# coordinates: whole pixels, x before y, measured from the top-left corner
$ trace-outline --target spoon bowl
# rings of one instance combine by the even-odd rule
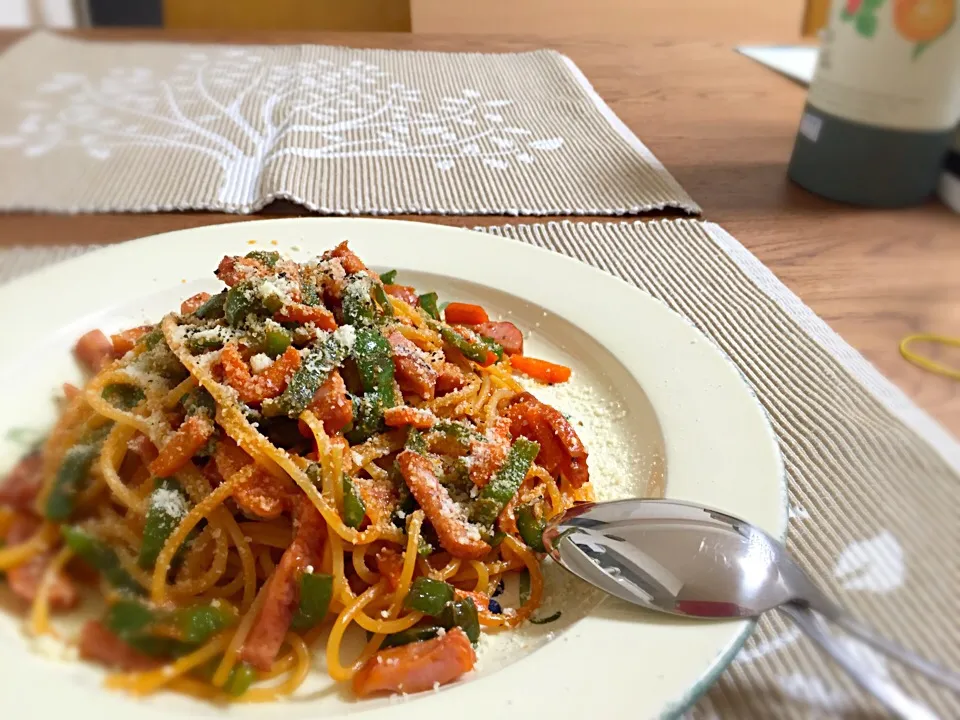
[[[694,504],[668,500],[628,500],[578,505],[544,531],[544,544],[551,556],[575,575],[617,597],[637,605],[672,614],[713,619],[754,617],[798,598],[801,590],[809,592],[808,582],[780,543],[758,528],[730,515]]]
[[[580,504],[547,524],[543,534],[544,547],[556,562],[583,580],[616,597],[639,606],[675,615],[715,620],[754,617],[775,609],[787,615],[814,641],[897,718],[918,718],[915,701],[862,663],[826,629],[824,620],[830,621],[858,639],[954,691],[960,693],[960,675],[935,664],[895,644],[853,618],[819,590],[779,541],[746,521],[713,508],[671,499],[631,499],[613,502]]]

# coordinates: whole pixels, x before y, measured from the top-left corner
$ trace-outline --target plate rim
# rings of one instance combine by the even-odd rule
[[[528,252],[552,257],[551,262],[562,262],[573,268],[570,272],[586,272],[606,282],[613,282],[659,306],[659,311],[680,320],[724,362],[738,377],[739,389],[744,390],[761,416],[776,467],[776,481],[780,499],[778,527],[767,529],[782,542],[787,538],[789,501],[787,475],[782,453],[770,416],[743,373],[717,343],[698,328],[688,319],[645,290],[589,263],[512,237],[470,228],[418,221],[380,218],[306,217],[282,217],[209,224],[197,227],[169,231],[105,245],[65,260],[35,269],[0,286],[0,318],[11,311],[4,309],[12,298],[46,276],[53,277],[58,273],[88,265],[95,266],[116,253],[122,254],[140,246],[153,244],[168,236],[217,235],[222,231],[238,233],[250,230],[250,235],[269,233],[269,227],[289,226],[293,227],[327,225],[395,227],[401,225],[410,230],[428,230],[432,234],[463,234],[482,237],[485,242],[514,244]],[[674,718],[686,711],[711,687],[730,664],[756,626],[757,620],[745,620],[737,633],[727,642],[726,646],[700,674],[696,681],[678,698],[667,703],[660,712],[660,717]],[[382,706],[359,711],[365,716],[375,714]],[[668,462],[666,491],[669,495],[669,466]],[[608,348],[612,355],[620,360],[618,353]],[[323,243],[334,242],[330,237],[324,237]],[[633,372],[627,369],[631,376],[639,383]],[[592,338],[593,333],[581,326]],[[469,681],[464,687],[475,684]]]

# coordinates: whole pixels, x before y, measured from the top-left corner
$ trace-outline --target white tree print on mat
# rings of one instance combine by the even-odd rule
[[[884,530],[869,539],[851,542],[839,556],[833,570],[834,577],[845,591],[866,591],[879,594],[886,594],[901,587],[906,577],[906,566],[902,546],[891,532]],[[791,623],[786,631],[767,640],[762,641],[751,647],[744,648],[734,660],[739,663],[750,663],[796,642],[803,634]]]
[[[788,697],[832,714],[840,715],[857,710],[858,701],[841,688],[831,686],[821,678],[813,678],[797,673],[782,677],[778,681],[781,691]],[[850,638],[840,636],[836,638],[840,651],[852,659],[858,667],[879,679],[881,683],[900,690],[890,674],[886,658],[865,645]],[[926,705],[901,693],[907,716],[913,720],[937,720],[937,715]]]
[[[901,587],[906,577],[906,565],[902,546],[890,531],[882,530],[871,538],[852,542],[842,551],[833,569],[833,576],[845,591],[864,591],[879,594],[887,594]],[[860,700],[821,677],[793,673],[776,678],[779,688],[785,697],[808,706],[819,716],[824,713],[843,714],[857,709]],[[878,675],[884,683],[897,687],[889,672],[885,658],[862,643],[839,632],[833,636],[840,646],[840,650],[854,659],[856,664]],[[802,632],[791,624],[784,632],[743,650],[735,658],[734,663],[748,664],[796,643],[802,636]],[[935,716],[927,706],[915,700],[905,697],[904,702],[910,705],[911,716],[919,720],[934,720]]]
[[[851,543],[841,555],[835,567],[834,574],[845,590],[864,590],[876,593],[887,593],[901,586],[905,580],[906,570],[902,547],[895,537],[888,531],[884,530],[872,538],[864,541]]]
[[[93,158],[106,160],[121,146],[187,150],[215,160],[224,171],[218,201],[227,206],[247,206],[256,200],[263,170],[272,162],[287,156],[309,159],[384,157],[424,159],[443,173],[462,163],[479,163],[498,170],[535,162],[538,153],[556,150],[564,144],[561,137],[535,138],[530,131],[509,122],[511,99],[487,98],[470,87],[427,106],[420,91],[392,79],[375,65],[357,60],[341,66],[324,60],[273,66],[248,49],[230,48],[215,53],[187,52],[173,73],[161,77],[148,68],[115,68],[97,79],[76,72],[59,72],[37,89],[37,96],[23,103],[24,116],[15,133],[0,137],[0,147],[18,148],[27,156],[41,156],[66,146],[79,147]]]

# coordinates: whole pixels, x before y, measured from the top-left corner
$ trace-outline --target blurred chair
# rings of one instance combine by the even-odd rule
[[[113,26],[224,30],[239,29],[282,30],[307,29],[320,30],[409,32],[411,28],[410,0],[79,0],[80,9],[79,16],[85,20],[84,24],[93,27]]]
[[[802,26],[802,33],[804,37],[814,37],[818,35],[819,31],[826,26],[831,6],[831,0],[806,0]]]

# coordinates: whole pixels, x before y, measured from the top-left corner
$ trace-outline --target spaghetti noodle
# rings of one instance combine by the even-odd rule
[[[29,629],[36,634],[53,632],[50,617],[77,606],[77,585],[98,581],[109,606],[102,620],[88,622],[77,641],[81,657],[112,667],[108,686],[141,695],[165,689],[215,701],[265,702],[295,693],[319,653],[333,679],[351,682],[356,693],[414,692],[457,679],[473,667],[479,632],[512,629],[534,614],[544,594],[539,562],[544,522],[591,495],[585,449],[565,416],[522,390],[510,361],[523,356],[523,335],[511,322],[491,322],[481,307],[456,303],[441,313],[435,293],[420,294],[374,273],[343,243],[315,260],[300,265],[269,251],[224,258],[215,273],[228,287],[217,295],[195,295],[156,325],[130,329],[110,338],[95,330],[79,340],[75,353],[94,373],[84,389],[70,388],[60,418],[40,451],[24,459],[0,486],[0,565],[13,592],[28,602]],[[524,357],[525,372],[541,380],[570,376],[566,368]],[[493,598],[512,577],[525,586],[519,607],[503,609]],[[344,658],[343,639],[357,630],[369,634],[359,657]]]

